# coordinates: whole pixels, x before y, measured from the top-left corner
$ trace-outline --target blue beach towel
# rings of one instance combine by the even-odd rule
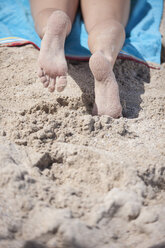
[[[163,8],[163,0],[131,0],[131,10],[129,20],[126,29],[126,39],[123,47],[118,57],[132,59],[143,63],[147,63],[151,62],[160,64],[161,44],[161,37],[159,29]],[[40,48],[41,41],[34,28],[34,25],[31,14],[29,0],[0,0],[0,46],[13,46],[31,43],[38,48]],[[88,47],[88,35],[80,13],[77,14],[77,15],[70,34],[67,38],[65,46],[65,53],[67,57],[74,59],[87,60],[91,54]]]

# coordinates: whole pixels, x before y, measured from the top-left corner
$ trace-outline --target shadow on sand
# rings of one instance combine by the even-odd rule
[[[154,245],[148,248],[165,248],[165,242],[162,242],[162,243],[155,245]]]
[[[142,100],[141,97],[144,93],[144,84],[149,83],[150,81],[150,69],[146,65],[131,61],[121,59],[117,59],[114,69],[114,72],[119,86],[121,103],[123,108],[123,116],[130,119],[137,118],[141,109],[141,104]],[[93,104],[94,100],[94,82],[92,74],[89,68],[88,62],[81,62],[69,61],[69,75],[73,78],[80,88],[82,92],[82,100],[89,114],[91,114]],[[74,66],[71,65],[74,64]]]

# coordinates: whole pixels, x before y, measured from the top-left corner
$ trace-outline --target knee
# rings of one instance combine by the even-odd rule
[[[117,20],[110,18],[112,19],[103,20],[105,21],[98,22],[92,26],[90,28],[88,31],[89,35],[95,32],[99,32],[100,33],[108,31],[116,31],[120,33],[125,35],[125,29],[123,25],[123,24],[118,21],[115,21]]]
[[[111,41],[112,40],[116,39],[117,36],[118,40],[122,40],[124,43],[125,37],[125,29],[123,25],[119,22],[116,21],[112,19],[110,19],[103,22],[99,23],[98,23],[91,28],[91,30],[89,30],[88,43],[89,47],[93,47],[93,43],[94,44],[97,46],[98,42],[100,45],[100,40],[104,40],[103,41],[107,40],[107,39]],[[104,47],[104,44],[103,45]]]
[[[70,18],[64,11],[60,10],[56,10],[51,14],[50,18],[49,18],[47,23],[51,25],[56,25],[56,29],[55,29],[57,33],[58,34],[63,33],[63,30],[67,30],[67,35],[71,30],[71,22]]]
[[[124,41],[125,39],[126,34],[125,33],[125,28],[123,24],[118,21],[111,19],[113,20],[109,20],[109,27],[110,33],[115,34],[115,36],[117,36]]]
[[[112,19],[112,20],[109,21],[109,25],[111,25],[111,29],[113,29],[120,33],[121,34],[125,36],[125,29],[124,25],[120,22]]]
[[[47,24],[49,23],[53,25],[55,25],[56,25],[56,23],[60,33],[60,30],[62,30],[67,27],[67,33],[69,33],[71,29],[71,21],[69,17],[64,11],[56,9],[49,8],[42,10],[38,13],[34,19],[35,24],[35,28],[39,36],[42,38],[45,32]]]

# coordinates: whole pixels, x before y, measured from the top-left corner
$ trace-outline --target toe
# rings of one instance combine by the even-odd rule
[[[47,83],[47,77],[46,76],[42,76],[41,78],[41,82],[44,84],[46,81]]]
[[[67,84],[67,77],[65,76],[61,76],[57,78],[56,83],[56,88],[58,92],[59,92],[63,91]]]
[[[55,90],[55,86],[56,82],[55,79],[51,78],[50,80],[49,87],[49,91],[52,92]]]
[[[38,69],[38,73],[37,73],[39,77],[43,77],[44,76],[44,72],[42,68],[40,66]]]
[[[45,88],[46,86],[46,89],[49,85],[49,79],[46,75],[41,77],[41,81],[43,84]]]
[[[43,84],[46,89],[49,85],[49,82],[47,80],[44,84],[43,82]]]

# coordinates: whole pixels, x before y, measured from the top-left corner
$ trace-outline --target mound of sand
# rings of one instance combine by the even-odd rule
[[[94,99],[93,91],[94,87],[93,79],[87,63],[69,63],[68,85],[64,92],[51,94],[43,88],[36,75],[36,63],[38,52],[33,46],[29,45],[24,47],[14,48],[0,48],[0,68],[1,72],[0,85],[0,248],[123,248],[148,248],[165,247],[165,156],[164,152],[165,142],[164,109],[165,99],[164,94],[165,66],[163,63],[160,70],[150,69],[143,65],[129,61],[117,60],[115,67],[115,72],[119,85],[124,117],[116,120],[106,116],[99,117],[91,115],[91,110]]]

